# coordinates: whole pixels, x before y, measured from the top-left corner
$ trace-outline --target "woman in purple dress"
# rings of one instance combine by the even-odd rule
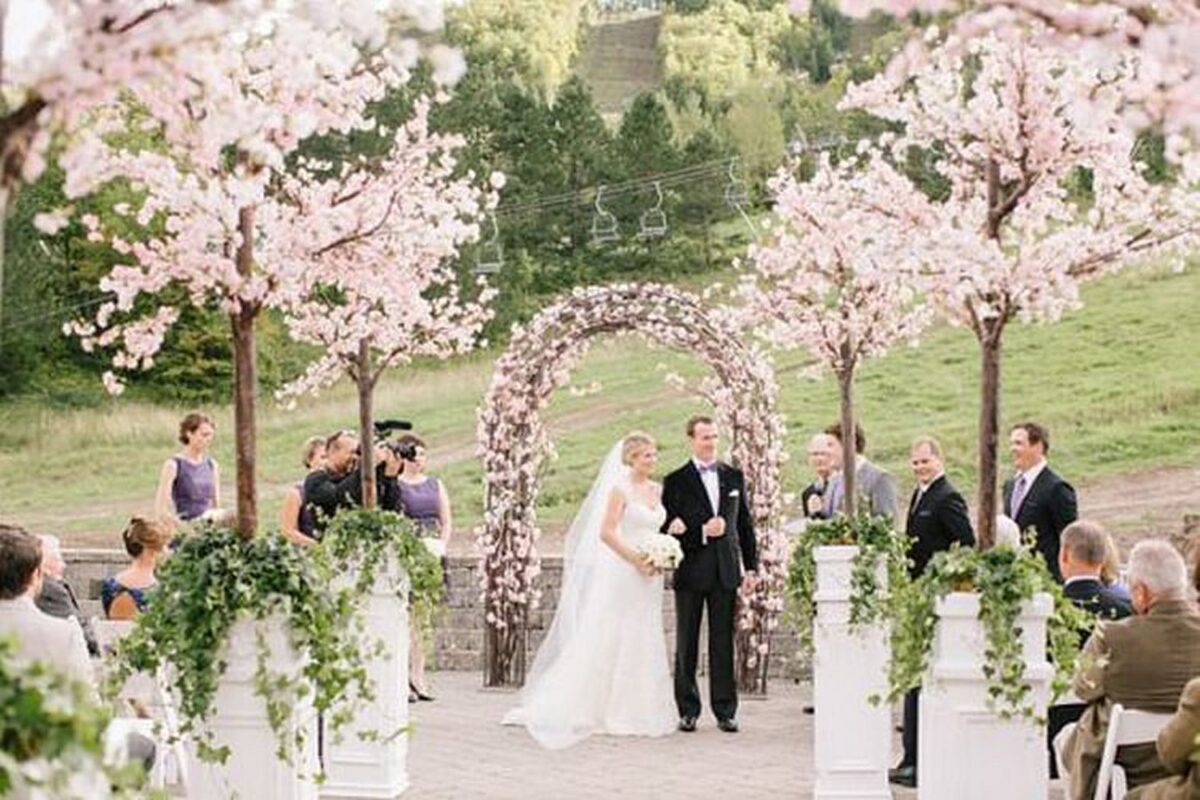
[[[302,480],[287,491],[281,511],[281,532],[283,536],[294,543],[307,546],[316,544],[319,536],[312,507],[305,503],[304,492],[304,481]],[[324,437],[312,436],[304,444],[302,461],[307,471],[306,475],[324,468],[326,446]]]
[[[159,519],[186,522],[197,519],[208,511],[220,508],[218,464],[208,453],[215,433],[215,427],[210,417],[200,411],[187,414],[180,423],[178,438],[183,447],[179,453],[164,462],[156,495],[155,512]]]
[[[405,435],[396,440],[402,460],[402,469],[398,477],[400,512],[417,523],[423,537],[439,538],[446,553],[452,531],[452,520],[449,498],[444,485],[439,479],[426,474],[427,461],[426,446],[423,440],[413,435]],[[410,700],[433,700],[428,692],[425,677],[425,654],[419,624],[414,623],[410,628]],[[446,560],[443,556],[443,574],[445,575]]]

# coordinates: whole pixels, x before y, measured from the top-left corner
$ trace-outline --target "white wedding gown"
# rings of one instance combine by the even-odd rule
[[[663,576],[647,577],[601,542],[592,552],[595,561],[591,569],[567,564],[564,571],[564,597],[578,591],[575,601],[561,600],[552,628],[536,658],[519,707],[509,712],[503,723],[523,725],[544,748],[565,748],[593,734],[663,736],[675,730],[676,716],[662,620]],[[659,535],[666,513],[661,505],[653,509],[632,496],[621,480],[617,484],[626,501],[619,527],[623,541],[634,548],[646,538]],[[590,542],[581,542],[574,549],[581,560],[587,560]],[[569,586],[571,579],[586,581],[586,586]],[[598,525],[584,534],[599,536]]]

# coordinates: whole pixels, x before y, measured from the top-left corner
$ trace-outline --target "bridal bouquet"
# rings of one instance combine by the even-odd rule
[[[421,541],[429,552],[436,558],[441,558],[445,557],[446,553],[445,545],[442,539],[435,537],[422,537]]]
[[[651,537],[637,548],[639,553],[649,558],[651,564],[659,569],[670,569],[676,567],[683,557],[683,552],[676,538],[665,535],[657,535]]]

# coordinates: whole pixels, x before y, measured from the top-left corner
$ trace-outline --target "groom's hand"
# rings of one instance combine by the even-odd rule
[[[672,520],[668,526],[667,531],[670,535],[679,536],[685,534],[688,526],[679,518],[677,517]]]
[[[721,538],[725,533],[725,520],[720,517],[713,517],[704,524],[703,531],[707,538]]]

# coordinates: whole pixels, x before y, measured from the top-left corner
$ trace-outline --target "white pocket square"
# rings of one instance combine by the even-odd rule
[[[735,489],[728,491],[728,496],[731,497],[735,497],[740,496],[740,491],[736,489]]]

